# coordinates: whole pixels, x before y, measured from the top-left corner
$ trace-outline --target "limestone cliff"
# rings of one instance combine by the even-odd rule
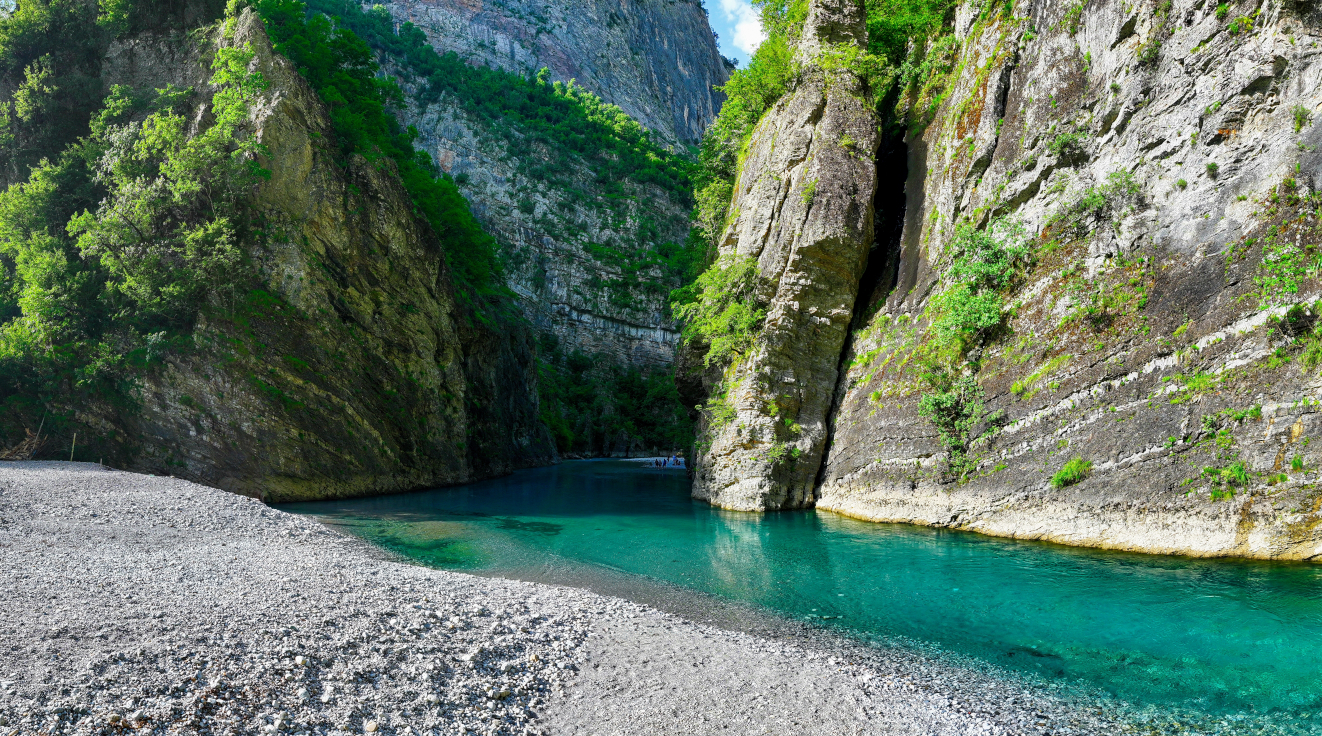
[[[617,366],[665,367],[672,363],[679,335],[667,309],[669,291],[680,285],[680,273],[666,267],[661,253],[683,244],[689,228],[687,196],[629,179],[618,192],[584,160],[562,155],[552,144],[529,151],[511,147],[529,134],[515,121],[496,119],[460,94],[426,98],[426,85],[397,64],[393,69],[410,95],[403,121],[419,130],[419,143],[444,171],[458,178],[483,227],[497,238],[524,315],[540,333],[554,335],[563,349],[597,356]],[[680,149],[697,141],[718,111],[724,97],[715,88],[726,82],[730,69],[719,54],[702,5],[694,0],[630,2],[611,0],[572,3],[529,0],[512,3],[476,3],[451,0],[400,0],[384,5],[397,23],[413,22],[439,53],[454,52],[473,66],[490,66],[531,77],[546,67],[548,82],[570,82],[618,107],[649,130],[658,142]],[[543,174],[548,167],[557,170],[553,178]]]
[[[723,97],[714,88],[725,83],[730,67],[720,56],[703,8],[699,0],[665,0],[568,2],[564,0],[517,0],[513,2],[458,0],[397,0],[383,4],[398,22],[411,22],[426,32],[430,42],[443,53],[452,51],[474,63],[532,75],[545,66],[555,81],[573,80],[624,111],[668,142],[696,143],[719,110]]]
[[[193,332],[192,349],[169,352],[131,388],[133,407],[87,406],[76,414],[86,448],[127,469],[172,474],[272,501],[383,493],[467,481],[550,461],[555,453],[538,413],[529,333],[515,322],[481,317],[458,301],[437,238],[417,215],[391,166],[354,157],[345,168],[336,159],[333,128],[322,103],[287,61],[273,52],[260,19],[245,10],[229,43],[249,45],[256,54],[252,64],[269,85],[251,114],[270,177],[251,197],[265,224],[266,238],[247,245],[266,289],[255,290],[235,317],[203,318]],[[149,89],[172,83],[202,91],[194,119],[206,119],[207,64],[220,32],[178,38],[143,37],[115,44],[106,62],[105,81]]]
[[[719,376],[707,376],[707,392],[716,397],[701,417],[693,494],[720,506],[743,510],[793,508],[811,504],[815,479],[827,438],[826,422],[844,341],[873,234],[873,192],[876,178],[877,120],[866,101],[872,97],[865,81],[847,67],[824,68],[822,56],[842,47],[863,48],[866,34],[862,4],[853,0],[825,0],[812,3],[798,51],[802,69],[793,89],[768,111],[753,133],[735,189],[732,213],[719,249],[729,264],[755,258],[760,301],[766,304],[767,315],[750,350]]]
[[[875,267],[837,391],[831,443],[816,494],[816,506],[867,519],[936,525],[1020,538],[1147,552],[1309,559],[1322,557],[1322,446],[1314,447],[1319,432],[1318,299],[1319,198],[1322,14],[1314,4],[1031,0],[1006,13],[971,3],[961,5],[947,36],[918,49],[932,75],[904,90],[898,108],[908,126],[891,164],[882,164],[878,210],[900,238],[878,241]],[[971,471],[951,472],[949,446],[918,408],[928,388],[918,364],[932,338],[935,297],[946,289],[960,227],[985,228],[991,222],[1020,225],[1034,256],[1006,292],[1002,325],[974,339],[960,372],[975,379],[986,410],[972,413]],[[1059,472],[1075,458],[1075,474]]]

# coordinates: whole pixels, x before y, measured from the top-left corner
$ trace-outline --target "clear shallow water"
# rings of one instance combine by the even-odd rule
[[[1176,707],[1208,714],[1254,713],[1285,722],[1313,722],[1322,705],[1322,565],[1188,559],[1103,552],[989,538],[966,533],[860,522],[825,513],[791,512],[757,515],[721,511],[691,500],[684,471],[655,469],[624,461],[577,461],[462,487],[368,499],[285,505],[284,510],[308,514],[424,564],[476,573],[583,585],[593,574],[678,586],[840,629],[846,635],[870,634],[919,640],[1009,668],[1096,687],[1133,704]]]

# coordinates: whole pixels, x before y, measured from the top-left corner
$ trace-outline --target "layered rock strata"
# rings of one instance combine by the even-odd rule
[[[1318,296],[1319,200],[1322,14],[1310,4],[1098,1],[1082,4],[1040,0],[1016,6],[1020,17],[994,15],[967,3],[957,12],[953,41],[931,47],[944,95],[924,119],[928,98],[913,90],[903,102],[918,123],[906,139],[909,176],[894,276],[868,286],[876,314],[864,319],[848,350],[816,506],[866,519],[909,522],[1078,545],[1187,555],[1311,559],[1322,557],[1322,457],[1317,338],[1312,336]],[[923,344],[959,224],[982,226],[995,219],[1019,223],[1031,237],[1036,262],[1007,293],[1004,329],[978,342],[965,369],[984,391],[988,412],[970,452],[977,470],[957,477],[948,467],[947,447],[917,408],[927,388],[913,362]],[[1069,460],[1088,470],[1070,477],[1060,472]]]
[[[696,143],[718,112],[724,98],[715,88],[725,83],[732,68],[720,55],[700,0],[596,0],[573,2],[566,0],[517,0],[510,2],[459,0],[394,0],[383,5],[399,23],[408,21],[422,29],[438,52],[454,52],[473,63],[530,75],[546,67],[553,81],[576,82],[627,113],[665,141],[673,143]]]
[[[827,438],[827,418],[841,353],[873,235],[873,199],[878,128],[866,82],[846,67],[824,71],[818,60],[840,46],[866,47],[863,6],[855,0],[814,0],[798,51],[802,72],[793,90],[768,111],[753,133],[735,191],[730,220],[719,248],[727,263],[756,259],[759,297],[768,312],[751,350],[721,375],[707,377],[707,391],[729,410],[703,412],[693,495],[725,508],[751,510],[803,507],[812,503],[815,478]]]

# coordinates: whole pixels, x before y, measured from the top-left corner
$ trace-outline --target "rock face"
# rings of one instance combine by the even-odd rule
[[[631,184],[632,197],[610,199],[610,206],[600,206],[602,189],[587,166],[571,164],[572,187],[551,187],[531,176],[528,169],[540,162],[511,155],[506,141],[491,134],[487,124],[469,114],[448,96],[423,108],[415,104],[403,113],[404,121],[420,130],[417,146],[430,152],[443,170],[458,178],[478,220],[500,245],[509,286],[519,295],[520,309],[538,332],[555,335],[566,349],[604,356],[616,364],[630,366],[666,366],[673,361],[679,333],[666,307],[670,290],[680,286],[679,277],[656,259],[658,249],[684,242],[689,226],[687,206],[653,185]]]
[[[127,410],[90,407],[77,418],[106,437],[106,456],[129,469],[170,474],[271,501],[373,494],[463,482],[553,460],[554,451],[539,417],[529,331],[512,323],[489,326],[457,301],[437,240],[414,210],[393,169],[355,158],[345,167],[337,162],[331,123],[319,99],[287,61],[273,52],[260,20],[245,10],[232,42],[249,45],[257,53],[252,65],[270,84],[252,115],[273,176],[252,197],[274,235],[251,248],[267,290],[254,292],[236,318],[203,320],[194,332],[195,349],[170,356],[133,390],[137,406]],[[167,81],[201,90],[206,103],[209,51],[215,39],[170,43],[153,37],[115,46],[106,62],[106,80],[142,88],[162,88]]]
[[[847,68],[827,72],[815,64],[827,45],[866,46],[863,6],[854,0],[822,0],[812,2],[799,50],[803,71],[794,89],[770,109],[754,131],[735,190],[731,219],[719,248],[723,257],[756,259],[767,316],[753,348],[723,376],[709,377],[707,389],[730,409],[725,418],[709,410],[701,417],[693,496],[723,507],[741,510],[793,508],[812,504],[816,474],[828,436],[826,422],[842,349],[873,236],[873,195],[876,178],[877,120],[866,101],[872,97],[864,81]]]
[[[526,74],[548,67],[551,79],[566,82],[572,80],[618,107],[669,142],[696,143],[719,111],[723,96],[713,88],[725,83],[731,68],[719,53],[700,0],[592,0],[573,2],[565,0],[517,0],[508,3],[485,0],[397,0],[383,4],[398,22],[409,21],[420,27],[440,52],[452,51],[474,63]]]
[[[944,96],[925,119],[929,97],[915,91],[902,102],[916,121],[901,150],[908,170],[902,207],[894,170],[879,173],[896,197],[886,206],[903,233],[890,254],[895,268],[873,285],[851,345],[837,393],[832,442],[816,493],[816,506],[867,519],[944,526],[1020,538],[1145,552],[1308,559],[1322,557],[1322,457],[1317,338],[1311,336],[1318,309],[1286,310],[1318,300],[1318,204],[1322,95],[1322,16],[1313,4],[1221,5],[1178,0],[1158,4],[1037,0],[1018,7],[1027,19],[987,18],[967,4],[956,15],[954,43],[932,49]],[[917,405],[926,390],[913,361],[927,338],[932,294],[940,293],[957,223],[983,225],[997,217],[1020,223],[1031,237],[1037,261],[1006,294],[1005,327],[973,348],[966,371],[981,385],[989,409],[1004,414],[972,448],[977,470],[958,480],[945,468],[946,448]],[[1073,484],[1051,481],[1067,460],[1091,462],[1090,472]],[[816,283],[837,283],[834,270],[812,275]]]
[[[555,156],[511,151],[508,140],[492,131],[493,121],[451,96],[423,105],[414,100],[402,118],[421,133],[417,145],[430,153],[443,170],[458,178],[478,220],[500,243],[510,286],[519,294],[522,311],[538,332],[554,335],[565,350],[600,356],[619,366],[666,367],[673,361],[679,334],[667,311],[669,291],[679,286],[679,273],[668,271],[656,256],[659,250],[685,242],[689,205],[651,185],[628,182],[626,196],[610,195],[587,166],[565,163],[573,185],[550,186],[530,173]],[[695,143],[719,110],[724,95],[714,89],[726,82],[731,69],[719,54],[702,5],[694,0],[647,0],[643,2],[532,0],[504,4],[447,0],[402,0],[384,5],[398,22],[410,21],[423,30],[438,53],[454,52],[471,62],[530,76],[546,66],[550,82],[575,80],[578,86],[621,108],[666,144]],[[417,91],[407,73],[398,75],[406,90]]]

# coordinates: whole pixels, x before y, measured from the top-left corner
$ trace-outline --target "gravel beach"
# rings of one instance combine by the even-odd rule
[[[120,472],[82,463],[0,463],[0,717],[0,734],[113,733],[636,734],[986,734],[1111,732],[1101,715],[1072,712],[1046,695],[910,653],[775,640],[698,624],[648,607],[571,588],[469,576],[405,564],[360,541],[256,501],[180,480]]]

